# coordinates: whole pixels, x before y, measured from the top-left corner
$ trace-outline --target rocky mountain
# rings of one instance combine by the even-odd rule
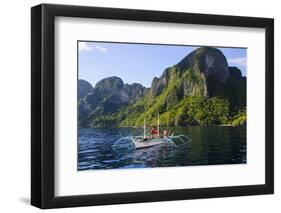
[[[93,118],[111,114],[116,112],[122,107],[129,105],[142,98],[147,94],[148,89],[139,84],[135,83],[131,85],[123,83],[122,79],[115,77],[110,77],[102,80],[97,83],[95,87],[90,90],[87,90],[87,94],[83,93],[85,90],[85,80],[79,80],[79,113],[79,119],[81,123],[86,123]],[[86,95],[80,96],[81,93]],[[80,87],[81,89],[83,92],[80,92]]]
[[[179,63],[171,67],[165,69],[159,78],[155,77],[152,81],[150,90],[137,83],[131,85],[125,84],[119,77],[112,77],[101,80],[88,94],[79,101],[79,117],[81,126],[131,126],[142,125],[145,117],[149,123],[157,122],[155,114],[159,112],[161,121],[168,125],[204,124],[223,124],[231,122],[240,112],[245,118],[246,98],[246,77],[243,77],[241,71],[236,67],[229,67],[226,58],[219,49],[208,47],[203,47],[195,50],[182,59]]]
[[[228,64],[226,58],[220,50],[215,48],[209,47],[203,47],[197,49],[189,54],[178,63],[177,66],[180,70],[189,70],[187,69],[197,70],[203,73],[206,77],[215,76],[218,81],[222,82],[226,82],[230,75],[229,72]]]
[[[173,100],[176,98],[180,100],[190,96],[202,96],[206,98],[217,97],[222,97],[229,100],[232,108],[239,108],[246,105],[246,77],[242,77],[241,71],[236,67],[229,67],[226,59],[222,52],[218,49],[209,47],[203,47],[197,49],[186,56],[176,65],[165,70],[160,78],[154,78],[151,85],[151,93],[154,97],[159,95],[169,87],[167,86],[174,83],[174,91],[170,92],[168,96],[165,99],[166,104],[169,104],[170,97],[174,95]],[[241,97],[241,100],[235,100]]]
[[[84,80],[80,80],[82,79],[78,80],[78,99],[82,98],[88,94],[88,93],[92,91],[93,88],[91,84],[88,82]]]

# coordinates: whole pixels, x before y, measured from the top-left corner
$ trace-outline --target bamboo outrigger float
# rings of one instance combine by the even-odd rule
[[[122,137],[111,146],[114,147],[112,148],[117,147],[121,144],[124,144],[124,141],[130,141],[136,149],[140,149],[152,147],[161,145],[166,144],[170,144],[176,148],[177,147],[187,144],[192,143],[192,142],[191,138],[187,136],[182,134],[174,136],[173,134],[171,135],[166,135],[160,136],[160,125],[159,114],[158,112],[157,129],[157,136],[155,137],[151,136],[147,136],[146,131],[146,119],[144,119],[144,123],[143,130],[144,128],[143,136],[134,136]]]

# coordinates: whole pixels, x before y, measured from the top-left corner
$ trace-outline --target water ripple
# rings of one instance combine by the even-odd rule
[[[235,164],[246,163],[246,127],[241,127],[173,127],[172,130],[176,134],[185,134],[192,138],[193,143],[176,149],[168,145],[158,146],[140,150],[135,150],[129,142],[126,142],[120,150],[114,150],[110,146],[122,137],[137,135],[142,135],[142,128],[80,128],[78,134],[78,147],[79,151],[78,155],[79,159],[78,166],[78,170],[108,169],[125,168],[136,168],[159,167],[179,166],[202,165],[227,164]]]

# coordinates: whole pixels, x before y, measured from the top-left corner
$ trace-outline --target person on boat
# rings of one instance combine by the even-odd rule
[[[150,132],[151,133],[151,137],[152,139],[156,138],[156,137],[158,133],[158,132],[155,126],[153,126]]]
[[[168,138],[168,132],[169,131],[165,130],[163,132],[163,138],[166,139]]]

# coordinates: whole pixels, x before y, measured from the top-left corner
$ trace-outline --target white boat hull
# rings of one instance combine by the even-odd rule
[[[147,141],[142,142],[138,142],[134,140],[133,141],[133,142],[135,146],[136,149],[140,149],[145,148],[156,146],[166,143],[167,142],[163,140],[157,141],[151,141],[151,142],[149,141],[145,142]]]
[[[170,144],[174,146],[176,148],[183,145],[188,144],[192,142],[191,138],[188,137],[184,135],[180,135],[176,136],[170,136],[166,138],[160,138],[150,139],[144,140],[144,137],[142,136],[133,136],[125,137],[121,138],[112,145],[113,149],[115,147],[121,146],[120,144],[124,143],[124,141],[128,141],[128,140],[133,144],[136,149],[140,149],[152,147],[164,144]]]

